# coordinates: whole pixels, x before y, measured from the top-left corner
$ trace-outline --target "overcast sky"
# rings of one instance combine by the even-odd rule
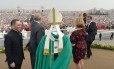
[[[17,6],[20,6],[21,8],[28,9],[40,9],[43,5],[44,7],[45,8],[53,8],[54,7],[59,9],[60,10],[75,11],[82,11],[94,8],[96,7],[97,8],[112,9],[114,9],[114,0],[0,0],[0,8],[4,9],[5,8],[10,8],[8,9],[13,8],[17,8]]]

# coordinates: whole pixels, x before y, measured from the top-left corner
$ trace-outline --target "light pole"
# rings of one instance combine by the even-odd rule
[[[41,15],[43,15],[44,10],[44,6],[41,6]]]
[[[18,12],[19,20],[20,18],[20,17],[21,13],[20,15],[21,11],[19,10],[21,10],[20,6],[17,7]]]

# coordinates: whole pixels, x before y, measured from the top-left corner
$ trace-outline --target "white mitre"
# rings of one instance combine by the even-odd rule
[[[53,27],[55,27],[59,36],[58,41],[59,42],[58,53],[60,53],[62,51],[63,47],[63,42],[62,38],[64,35],[61,31],[59,27],[59,24],[63,23],[62,22],[62,15],[59,11],[54,8],[51,10],[50,11],[48,15],[48,20],[50,24],[51,22],[51,26],[50,29],[46,35],[47,35],[44,48],[44,55],[48,55],[49,53],[49,43],[52,30]]]

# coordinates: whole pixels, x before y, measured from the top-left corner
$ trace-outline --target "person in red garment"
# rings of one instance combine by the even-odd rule
[[[72,32],[71,37],[70,35],[71,44],[72,42],[73,52],[72,50],[73,55],[73,59],[76,64],[76,69],[83,69],[83,59],[85,55],[86,51],[86,45],[87,47],[85,39],[86,35],[86,31],[85,26],[83,19],[84,18],[78,17],[80,18],[77,18],[75,22],[76,26],[76,30]]]

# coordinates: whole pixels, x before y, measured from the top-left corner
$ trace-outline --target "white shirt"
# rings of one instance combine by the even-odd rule
[[[40,24],[40,22],[38,21],[34,21],[36,22]]]
[[[91,21],[88,23],[87,24],[88,28],[89,26],[92,21]]]
[[[57,39],[55,39],[51,34],[50,38],[53,42],[54,40],[54,53],[58,53],[58,49],[59,43]]]

